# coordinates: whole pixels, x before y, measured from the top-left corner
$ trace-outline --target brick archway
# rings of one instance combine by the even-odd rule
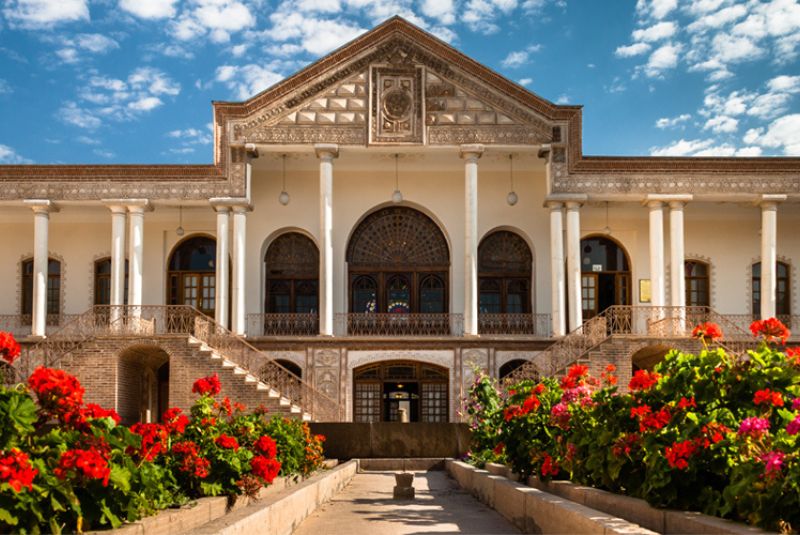
[[[158,422],[169,403],[169,370],[170,356],[165,350],[156,345],[136,344],[126,348],[118,354],[117,411],[125,424],[140,422]]]

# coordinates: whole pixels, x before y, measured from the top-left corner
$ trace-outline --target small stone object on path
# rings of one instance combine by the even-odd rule
[[[395,476],[396,485],[393,489],[393,498],[397,500],[413,500],[415,497],[415,490],[413,486],[414,473],[403,472],[401,473],[396,473]]]

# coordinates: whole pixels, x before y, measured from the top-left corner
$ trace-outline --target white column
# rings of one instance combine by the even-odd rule
[[[665,283],[664,244],[663,201],[648,201],[647,205],[649,209],[649,246],[651,290],[651,305],[654,307],[662,307],[666,306]]]
[[[109,206],[111,213],[111,262],[110,285],[110,303],[111,307],[109,319],[112,323],[120,317],[121,310],[120,308],[124,303],[125,252],[125,243],[126,207],[118,205]]]
[[[320,161],[320,261],[319,284],[319,335],[330,336],[334,335],[333,324],[334,315],[333,308],[333,249],[332,226],[333,161],[338,155],[338,145],[332,144],[316,144],[315,149],[316,154]]]
[[[685,307],[686,303],[685,292],[685,276],[684,261],[685,257],[684,246],[684,215],[683,210],[685,203],[684,201],[669,201],[670,213],[670,260],[671,270],[670,274],[671,278],[671,305],[674,307]]]
[[[566,332],[565,301],[566,286],[565,282],[564,259],[563,218],[563,203],[551,201],[548,205],[550,209],[550,244],[551,266],[551,290],[552,332],[553,336],[563,336]]]
[[[49,213],[55,209],[50,200],[32,200],[24,202],[34,211],[34,248],[33,271],[32,306],[32,322],[31,335],[41,337],[46,336],[47,312],[47,288],[49,253],[48,237],[49,231]]]
[[[129,233],[129,272],[128,305],[134,307],[141,307],[143,298],[143,247],[144,213],[149,205],[145,200],[144,204],[128,205]],[[141,312],[140,308],[135,308],[130,311],[133,316],[140,316]]]
[[[582,288],[581,271],[580,236],[580,214],[581,202],[569,201],[565,203],[567,210],[566,216],[567,234],[567,283],[569,314],[569,330],[573,331],[583,324],[581,292]]]
[[[761,231],[761,273],[760,288],[761,292],[760,315],[763,320],[776,316],[776,277],[777,255],[777,201],[762,201],[760,205],[762,218]]]
[[[484,150],[483,145],[461,145],[460,150],[460,157],[465,160],[465,221],[464,278],[465,278],[463,319],[464,323],[464,335],[471,336],[478,336],[478,276],[477,266],[478,248],[478,229],[477,225],[478,213],[478,161]]]
[[[231,329],[233,333],[242,336],[246,334],[246,304],[245,281],[246,251],[246,215],[251,207],[244,205],[233,206],[233,235],[232,252],[233,262],[232,285],[232,300]]]
[[[229,222],[230,206],[215,206],[216,214],[216,264],[215,287],[215,319],[218,324],[227,328],[228,324],[229,298],[229,255],[230,251],[229,242]]]

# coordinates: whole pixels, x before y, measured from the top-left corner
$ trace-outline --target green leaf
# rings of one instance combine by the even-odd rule
[[[130,481],[131,473],[125,468],[115,464],[112,464],[109,480],[114,484],[114,486],[126,492],[131,489]]]
[[[14,526],[18,524],[18,517],[14,516],[7,510],[3,508],[0,508],[0,521],[8,525]]]

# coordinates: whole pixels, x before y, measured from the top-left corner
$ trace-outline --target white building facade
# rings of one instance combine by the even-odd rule
[[[741,334],[753,318],[777,316],[800,331],[797,264],[800,260],[800,160],[788,158],[630,158],[582,156],[580,107],[552,104],[484,67],[402,19],[394,18],[244,103],[214,102],[214,165],[195,166],[0,166],[0,224],[5,252],[0,262],[0,280],[4,281],[0,326],[38,348],[82,318],[155,317],[152,310],[192,306],[337,404],[340,418],[359,421],[395,420],[401,407],[418,421],[456,421],[460,401],[478,367],[499,378],[526,361],[528,372],[551,373],[578,359],[599,366],[614,362],[624,375],[662,355],[664,347],[686,337],[695,320],[712,319]],[[628,341],[616,353],[592,354],[584,351],[616,336]],[[77,357],[70,364],[85,373]]]

